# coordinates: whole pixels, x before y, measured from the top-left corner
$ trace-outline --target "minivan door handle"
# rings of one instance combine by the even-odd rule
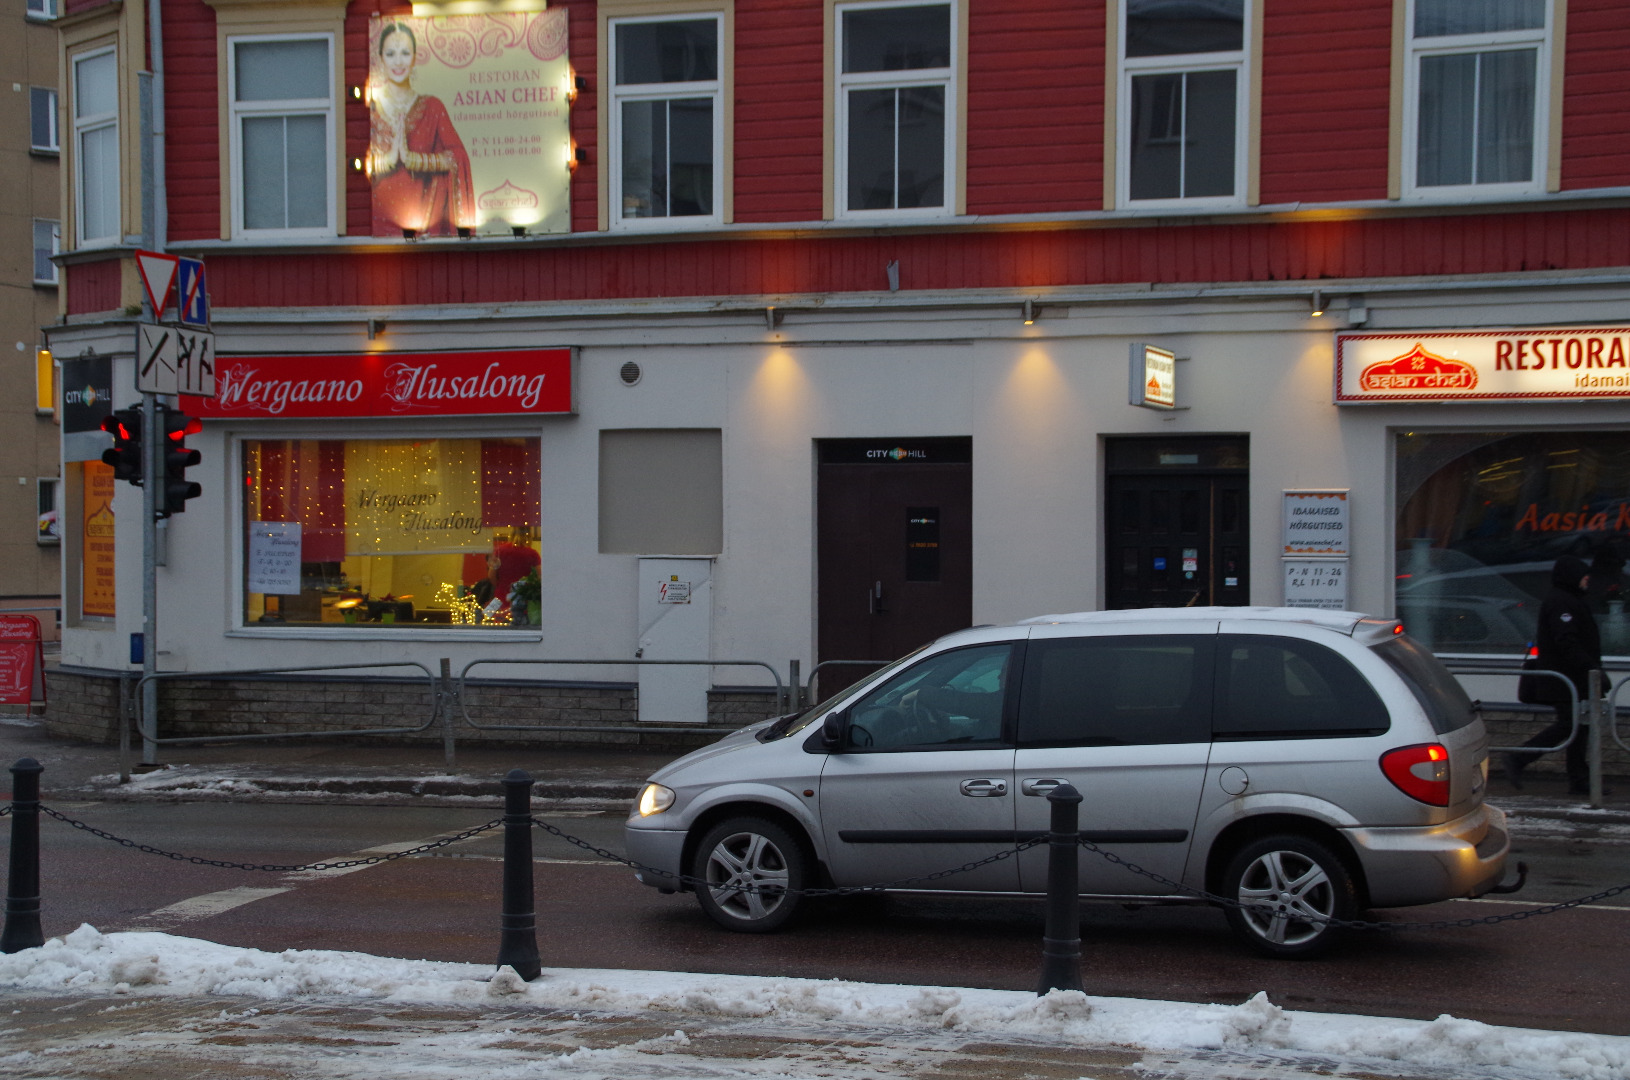
[[[1007,784],[1005,780],[997,778],[970,778],[962,781],[959,786],[962,794],[972,797],[998,797],[1005,796],[1007,792]]]
[[[1027,778],[1021,781],[1021,791],[1023,795],[1045,797],[1053,790],[1068,781],[1058,778]]]

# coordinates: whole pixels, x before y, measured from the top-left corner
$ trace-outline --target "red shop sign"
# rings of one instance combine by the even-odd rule
[[[27,614],[0,615],[0,703],[15,704],[27,704],[35,700],[44,700],[45,686],[40,624],[35,616]],[[40,698],[34,696],[36,671],[39,676]]]
[[[205,418],[328,418],[450,416],[576,413],[574,348],[492,351],[221,357],[216,364],[216,396],[212,399],[183,396],[181,408],[186,412]]]

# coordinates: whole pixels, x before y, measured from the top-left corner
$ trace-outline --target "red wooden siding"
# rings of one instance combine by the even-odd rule
[[[1392,3],[1379,0],[1357,5],[1350,0],[1300,0],[1292,5],[1269,3],[1264,8],[1260,150],[1261,201],[1265,204],[1380,199],[1387,197],[1392,17]]]
[[[1570,189],[1625,185],[1630,182],[1630,80],[1626,74],[1625,58],[1630,49],[1630,12],[1623,0],[1571,0],[1568,4],[1562,151],[1562,187]]]
[[[802,0],[738,0],[735,17],[734,186],[734,220],[741,222],[807,221],[821,218],[823,187],[823,5]]]
[[[1067,0],[1013,0],[1000,4],[973,4],[969,15],[967,209],[970,214],[1038,213],[1102,208],[1105,33],[1104,5]]]
[[[1268,222],[942,233],[938,234],[662,241],[643,244],[510,248],[490,243],[408,248],[388,253],[210,254],[211,295],[215,308],[377,306],[878,291],[885,287],[884,265],[898,259],[902,289],[1047,288],[1130,282],[1191,283],[1295,280],[1315,284],[1323,279],[1495,273],[1621,266],[1630,247],[1630,208],[1434,217],[1367,217],[1344,221]],[[105,309],[118,295],[76,287],[84,267],[71,267],[70,309],[75,314]]]
[[[114,311],[120,308],[122,271],[121,262],[116,258],[103,261],[71,265],[63,268],[62,274],[67,290],[68,307],[71,314]]]
[[[222,201],[218,113],[218,66],[215,12],[200,0],[169,0],[162,6],[165,56],[166,182],[168,190],[169,236],[172,241],[220,238]]]

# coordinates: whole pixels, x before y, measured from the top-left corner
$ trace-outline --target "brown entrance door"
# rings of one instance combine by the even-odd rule
[[[943,634],[971,624],[971,439],[949,438],[906,440],[824,440],[820,442],[817,498],[818,660],[891,660]],[[868,672],[866,667],[832,667],[816,689],[823,697]]]
[[[1248,446],[1241,437],[1205,437],[1192,439],[1115,439],[1106,441],[1106,608],[1115,609],[1147,607],[1237,606],[1249,603],[1248,555]]]

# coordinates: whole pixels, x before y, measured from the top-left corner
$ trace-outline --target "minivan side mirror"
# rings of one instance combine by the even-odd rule
[[[848,719],[845,712],[838,710],[827,714],[822,723],[821,734],[821,746],[828,751],[836,751],[842,749],[846,741]]]

